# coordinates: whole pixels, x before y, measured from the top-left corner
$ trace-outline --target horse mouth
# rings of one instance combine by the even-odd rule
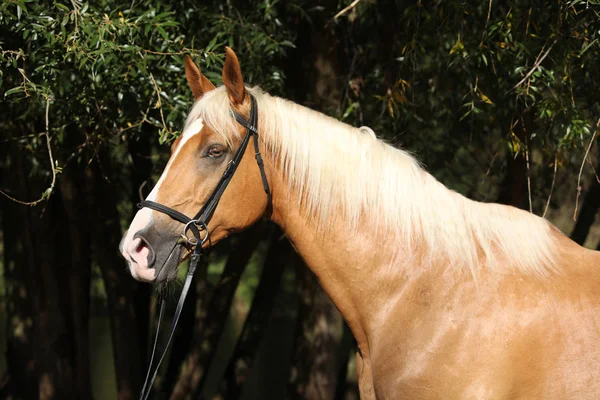
[[[155,283],[161,284],[170,282],[176,279],[178,274],[179,266],[190,258],[193,251],[191,247],[182,244],[175,248],[172,255],[171,253],[164,262],[155,267]]]

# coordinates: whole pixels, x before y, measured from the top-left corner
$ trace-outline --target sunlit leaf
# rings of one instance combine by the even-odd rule
[[[456,52],[464,50],[464,45],[461,40],[460,38],[460,34],[459,33],[457,40],[450,50],[449,54],[453,54]]]

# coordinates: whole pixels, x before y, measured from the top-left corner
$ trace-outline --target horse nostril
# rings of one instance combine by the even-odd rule
[[[133,239],[139,239],[138,243],[135,245],[134,252],[135,254],[142,255],[143,253],[147,253],[147,268],[152,268],[155,262],[155,253],[151,245],[147,239],[143,235],[136,234]]]

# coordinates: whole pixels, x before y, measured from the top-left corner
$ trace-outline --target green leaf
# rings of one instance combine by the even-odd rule
[[[213,84],[218,85],[222,83],[222,75],[213,71],[203,71],[203,73]]]
[[[210,52],[212,50],[216,43],[218,39],[218,36],[219,35],[215,36],[207,46],[205,50],[206,52]]]
[[[21,0],[17,1],[17,6],[21,8],[23,12],[28,13],[28,10],[25,4],[28,1],[26,0]]]
[[[158,21],[164,19],[165,19],[165,17],[169,16],[173,13],[169,11],[168,11],[161,13],[157,15],[153,18],[154,21]]]
[[[461,40],[460,37],[460,33],[456,42],[451,49],[449,53],[450,55],[456,52],[464,50],[464,45]]]
[[[342,116],[342,120],[346,119],[354,110],[354,109],[358,108],[359,104],[358,102],[353,102],[348,106]]]
[[[4,95],[5,99],[8,95],[9,96],[16,93],[24,92],[24,87],[22,86],[17,86],[6,91]]]
[[[66,12],[70,12],[71,11],[66,5],[59,3],[55,2],[54,5],[58,8]]]
[[[460,118],[459,121],[461,121],[471,114],[471,110],[469,110],[463,114]]]
[[[161,26],[157,26],[157,29],[165,41],[169,41],[169,38],[167,33],[163,27]]]
[[[591,47],[598,42],[598,38],[596,38],[584,47],[579,54],[579,56],[581,56]]]

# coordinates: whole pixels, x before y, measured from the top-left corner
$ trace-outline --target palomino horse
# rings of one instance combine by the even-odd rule
[[[247,131],[232,115],[233,110],[246,117],[250,112],[252,95],[258,110],[258,146],[265,157],[264,170],[273,196],[269,202],[252,150],[245,152],[207,227],[213,244],[267,216],[281,227],[347,321],[358,343],[357,370],[362,399],[575,399],[600,399],[600,253],[582,248],[567,238],[544,219],[512,207],[475,202],[449,190],[422,169],[413,157],[358,129],[298,105],[245,86],[237,56],[228,47],[223,72],[224,87],[215,88],[188,56],[186,60],[186,76],[196,101],[186,121],[184,132],[173,144],[171,159],[148,198],[191,216],[205,203]],[[181,236],[182,224],[155,210],[144,208],[137,213],[120,246],[135,279],[160,282],[175,278],[178,259],[168,257],[173,244]]]

